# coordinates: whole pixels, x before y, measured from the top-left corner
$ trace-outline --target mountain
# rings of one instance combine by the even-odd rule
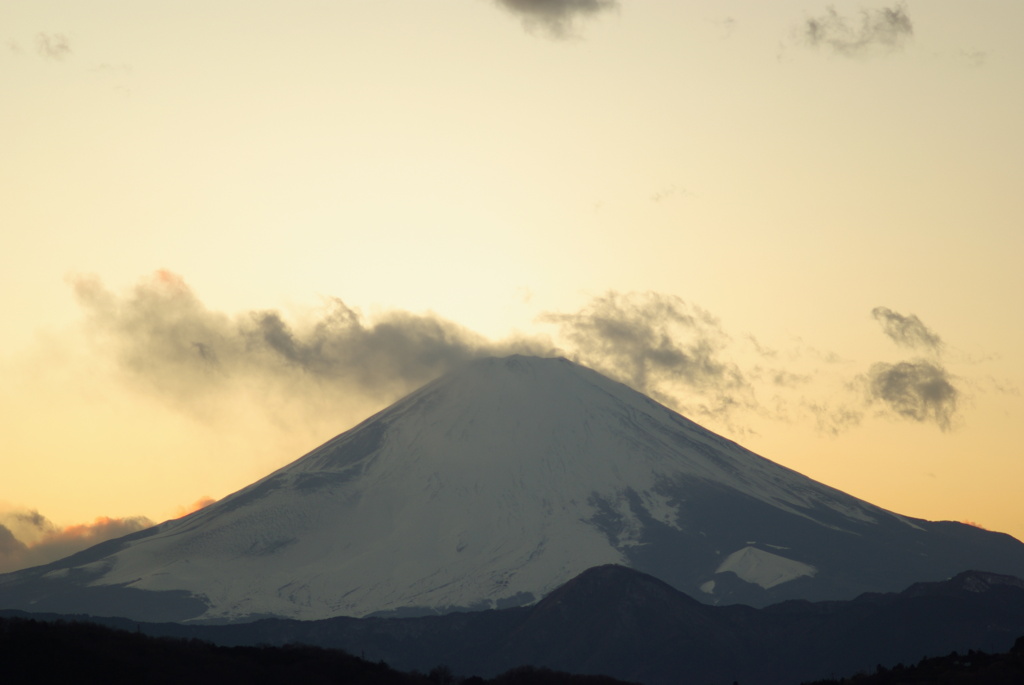
[[[750,452],[619,383],[567,360],[516,356],[480,360],[431,383],[276,472],[198,512],[89,549],[52,564],[0,576],[0,608],[126,616],[141,621],[237,621],[269,616],[314,619],[336,616],[407,615],[528,605],[591,567],[616,564],[642,571],[707,603],[745,603],[761,606],[787,599],[847,599],[864,592],[892,592],[917,581],[940,580],[970,568],[1024,576],[1024,544],[1009,536],[951,522],[934,523],[897,515],[819,483]]]
[[[923,657],[976,650],[995,652],[1007,650],[1024,632],[1024,580],[970,570],[946,581],[916,584],[899,593],[867,593],[853,600],[822,602],[790,601],[760,609],[741,605],[713,606],[698,602],[653,577],[621,566],[607,565],[587,570],[532,606],[411,618],[337,618],[314,621],[271,619],[224,625],[140,624],[122,619],[99,619],[108,625],[153,636],[198,639],[223,646],[304,645],[341,649],[399,669],[425,671],[443,663],[457,674],[489,677],[525,665],[580,674],[600,674],[650,685],[741,682],[747,685],[789,685],[811,679],[875,672],[879,666],[897,671]],[[36,619],[54,620],[59,617],[34,615]]]

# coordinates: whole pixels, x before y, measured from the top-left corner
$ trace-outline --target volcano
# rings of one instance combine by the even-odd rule
[[[937,581],[972,568],[1024,577],[1024,545],[1012,537],[953,522],[931,522],[895,514],[798,474],[711,432],[628,387],[565,359],[516,356],[478,360],[433,382],[283,468],[198,512],[94,547],[54,563],[0,576],[0,608],[122,616],[142,621],[239,621],[271,616],[306,619],[340,616],[409,615],[528,605],[591,567],[614,563],[647,573],[703,602],[763,605],[787,599],[848,599],[867,591],[896,591],[918,581]]]

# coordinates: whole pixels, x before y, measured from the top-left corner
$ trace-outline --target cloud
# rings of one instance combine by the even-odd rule
[[[391,310],[369,321],[338,298],[326,298],[323,307],[292,322],[277,310],[255,310],[233,315],[208,309],[179,275],[160,270],[125,294],[113,294],[97,278],[81,277],[71,279],[75,294],[86,315],[86,327],[102,354],[113,356],[117,367],[135,384],[200,414],[210,410],[225,393],[238,392],[261,397],[275,406],[290,403],[305,411],[311,403],[321,407],[346,398],[389,402],[473,358],[519,353],[548,355],[553,350],[540,339],[516,339],[494,342],[437,315]]]
[[[48,563],[62,558],[96,544],[147,528],[153,525],[152,521],[143,516],[120,518],[99,517],[91,523],[73,525],[61,529],[35,510],[25,511],[18,510],[0,513],[0,572],[7,572]]]
[[[36,37],[36,45],[37,53],[44,58],[61,61],[70,55],[72,51],[67,36],[60,34],[49,34],[40,32]]]
[[[217,500],[208,496],[203,496],[189,505],[185,506],[179,506],[174,514],[177,519],[188,515],[206,507],[216,502]]]
[[[593,298],[575,311],[546,311],[537,321],[554,327],[550,334],[493,341],[437,315],[390,309],[369,318],[337,297],[324,298],[320,307],[288,316],[274,308],[228,313],[208,308],[178,274],[160,270],[126,291],[112,292],[94,277],[72,278],[73,288],[85,315],[85,328],[101,363],[111,363],[121,380],[216,430],[251,432],[255,420],[272,435],[289,435],[290,445],[316,438],[376,411],[437,377],[473,359],[514,353],[570,357],[713,427],[741,433],[752,428],[738,417],[777,419],[790,408],[800,411],[823,431],[834,434],[862,423],[865,402],[891,415],[950,429],[961,394],[953,377],[934,360],[876,364],[852,382],[841,368],[826,374],[822,366],[835,366],[839,359],[804,346],[788,352],[769,348],[752,336],[741,336],[739,343],[763,363],[743,367],[735,361],[743,358],[718,320],[708,312],[670,294],[611,292]],[[889,336],[901,345],[932,350],[941,347],[941,339],[917,319],[878,306],[872,313]],[[842,394],[823,394],[822,387],[836,383],[848,384]]]
[[[9,559],[20,559],[24,554],[27,546],[15,537],[12,531],[4,525],[0,523],[0,572],[22,567],[17,565],[10,569],[8,562]]]
[[[391,309],[370,320],[338,298],[325,298],[322,308],[291,319],[276,310],[254,310],[232,315],[208,309],[179,275],[160,270],[125,293],[113,293],[94,277],[72,278],[72,286],[85,315],[85,327],[101,355],[114,360],[115,367],[129,382],[199,418],[210,419],[236,396],[263,403],[268,416],[292,406],[292,416],[321,415],[336,403],[359,401],[380,406],[475,358],[513,354],[568,355],[663,401],[695,413],[720,413],[750,402],[748,381],[738,367],[724,356],[728,338],[712,315],[673,296],[654,293],[611,293],[595,298],[575,313],[547,312],[539,320],[558,325],[558,345],[541,335],[492,341],[439,316]]]
[[[595,298],[576,313],[544,313],[542,321],[558,324],[562,338],[580,361],[664,402],[695,413],[719,413],[750,402],[748,382],[738,367],[723,357],[728,339],[717,320],[705,311],[686,303],[678,297],[656,293],[609,293]]]
[[[913,34],[913,25],[904,5],[898,2],[892,8],[866,9],[861,11],[859,19],[840,15],[831,5],[821,16],[807,18],[801,27],[802,41],[814,48],[824,47],[844,56],[859,56],[875,49],[893,50],[900,49]]]
[[[841,433],[860,424],[863,418],[863,411],[845,404],[833,404],[826,402],[810,402],[806,401],[802,404],[815,418],[817,431],[832,436],[837,436]]]
[[[919,360],[915,362],[900,362],[895,364],[877,363],[872,366],[867,375],[867,389],[869,400],[886,406],[888,410],[901,417],[919,422],[933,422],[943,430],[949,430],[956,411],[960,393],[953,384],[950,376],[944,368],[929,361]]]
[[[618,7],[618,0],[494,0],[500,5],[521,18],[527,30],[541,29],[550,36],[556,38],[566,38],[572,35],[575,22],[579,19],[592,17],[598,14]]]
[[[943,345],[942,339],[922,323],[916,315],[905,316],[885,307],[880,306],[872,309],[872,316],[881,324],[884,333],[898,345],[910,348],[926,348],[936,352],[940,351]]]

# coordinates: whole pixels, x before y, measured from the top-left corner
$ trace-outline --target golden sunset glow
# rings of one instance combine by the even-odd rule
[[[497,0],[161,3],[38,1],[0,6],[0,199],[2,306],[0,477],[1,571],[44,557],[29,552],[76,538],[96,541],[203,507],[282,466],[464,360],[515,352],[572,357],[635,387],[755,452],[841,490],[909,517],[962,521],[1022,538],[1024,338],[1024,203],[1022,3],[904,2],[610,2],[568,12]]]

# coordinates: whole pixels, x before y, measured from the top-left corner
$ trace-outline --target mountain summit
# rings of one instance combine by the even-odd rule
[[[951,522],[935,523],[900,516],[826,486],[750,452],[619,383],[567,360],[515,356],[478,360],[431,383],[276,472],[198,512],[98,546],[49,565],[0,576],[0,607],[127,616],[139,620],[241,620],[263,616],[306,618],[442,612],[529,604],[591,567],[616,563],[648,573],[704,602],[765,604],[784,599],[841,599],[867,591],[892,591],[916,581],[940,580],[971,567],[1024,576],[1024,545],[1011,537]]]

